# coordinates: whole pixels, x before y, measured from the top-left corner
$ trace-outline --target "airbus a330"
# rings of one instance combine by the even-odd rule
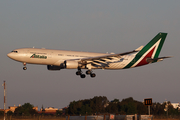
[[[87,74],[88,76],[89,74],[92,78],[96,76],[96,74],[91,70],[96,69],[112,69],[110,70],[124,69],[136,67],[145,65],[161,61],[166,58],[170,58],[168,57],[159,57],[160,52],[165,40],[167,33],[158,33],[146,46],[142,46],[132,51],[122,53],[114,54],[101,53],[83,52],[74,51],[56,50],[50,49],[24,48],[16,49],[11,52],[7,54],[8,57],[16,61],[21,62],[24,64],[23,70],[27,70],[26,64],[34,64],[47,65],[47,69],[50,70],[73,69],[77,69],[76,75],[80,76],[81,78],[85,78]],[[86,69],[86,75],[82,72],[82,69]]]

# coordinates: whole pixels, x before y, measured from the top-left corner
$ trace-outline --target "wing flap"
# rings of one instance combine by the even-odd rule
[[[90,65],[97,67],[109,67],[107,63],[102,63],[95,61],[97,62],[94,61],[89,63],[92,64]]]

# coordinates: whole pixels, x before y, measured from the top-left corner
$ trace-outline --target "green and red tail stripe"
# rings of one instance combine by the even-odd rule
[[[145,65],[150,63],[148,61],[147,63],[147,58],[153,59],[157,59],[159,55],[162,48],[164,42],[167,35],[167,33],[158,33],[143,49],[137,53],[133,60],[127,65],[124,68],[124,69],[127,68],[135,67]],[[152,61],[155,62],[157,62],[157,60]]]

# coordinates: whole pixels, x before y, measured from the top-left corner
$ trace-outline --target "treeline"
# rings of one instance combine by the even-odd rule
[[[138,114],[148,114],[148,107],[146,106],[141,102],[135,100],[131,97],[124,99],[121,101],[117,100],[119,99],[114,99],[114,100],[109,102],[109,101],[106,96],[101,97],[103,96],[96,97],[98,96],[95,97],[91,99],[88,99],[76,101],[71,102],[69,105],[68,109],[66,110],[66,114],[73,115],[83,115],[102,114],[110,114],[108,113],[115,114],[125,115]],[[150,108],[151,114],[155,115],[156,116],[166,116],[167,114],[170,116],[175,116],[180,115],[180,111],[177,110],[179,109],[174,109],[170,102],[159,104],[161,103],[153,103],[153,104]],[[164,110],[168,108],[168,113]]]
[[[110,101],[104,96],[96,96],[96,97],[89,99],[82,100],[70,102],[69,106],[66,110],[60,111],[58,109],[54,115],[58,116],[65,115],[89,115],[108,114],[112,114],[129,115],[134,114],[143,115],[148,114],[148,107],[146,106],[141,102],[135,100],[131,97],[124,99],[121,101],[120,101],[117,99]],[[155,116],[167,116],[167,115],[172,117],[175,116],[179,116],[180,118],[180,112],[178,109],[174,109],[170,102],[165,102],[161,104],[159,103],[153,103],[153,104],[150,108],[151,114]],[[8,117],[9,115],[18,116],[30,116],[41,115],[43,114],[39,114],[38,111],[37,111],[33,109],[34,106],[29,103],[25,103],[24,105],[20,106],[15,109],[14,114],[12,111],[8,111],[7,113]],[[3,111],[0,111],[0,116],[4,115],[3,114]]]
[[[35,107],[33,105],[29,103],[25,103],[24,105],[20,106],[17,107],[14,112],[10,111],[7,112],[7,115],[10,116],[12,115],[17,116],[26,116],[37,115],[38,113],[39,112],[32,108]],[[1,111],[0,113],[1,117],[4,113],[4,111]]]

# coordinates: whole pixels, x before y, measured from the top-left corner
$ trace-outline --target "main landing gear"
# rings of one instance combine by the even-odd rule
[[[26,63],[23,63],[24,67],[23,66],[23,70],[27,70]]]
[[[81,68],[78,68],[78,72],[77,70],[76,75],[80,75],[81,78],[85,78],[87,76],[84,74],[83,73],[81,70]],[[91,72],[93,71],[92,70],[88,70],[87,69],[86,74],[91,76],[93,79],[96,75],[96,74]]]
[[[96,74],[91,72],[93,71],[92,70],[88,70],[87,69],[86,74],[91,76],[92,78],[96,76]]]

